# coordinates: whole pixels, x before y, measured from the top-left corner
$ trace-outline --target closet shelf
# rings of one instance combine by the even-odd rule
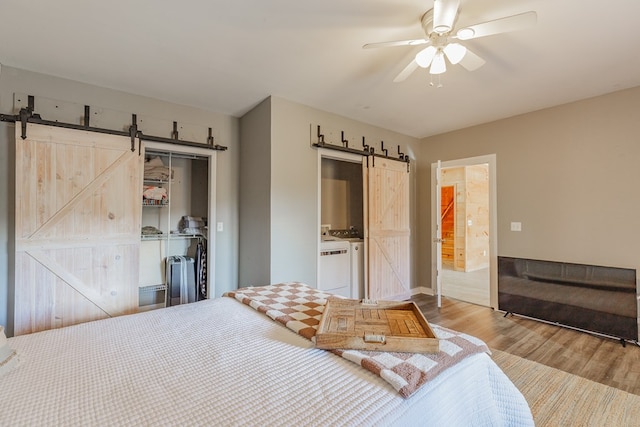
[[[166,199],[161,200],[147,199],[143,199],[142,204],[145,207],[165,207],[169,205],[169,201]]]
[[[143,178],[143,183],[148,184],[167,184],[174,181],[171,181],[167,179],[159,179]]]
[[[153,292],[164,291],[168,288],[166,284],[156,284],[152,285],[140,285],[138,289],[142,292]]]
[[[192,239],[199,238],[206,239],[206,236],[201,234],[192,234],[174,233],[168,234],[170,235],[164,234],[157,234],[141,235],[141,240],[158,240],[179,239]]]

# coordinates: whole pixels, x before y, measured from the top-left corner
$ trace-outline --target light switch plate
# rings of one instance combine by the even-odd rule
[[[217,225],[217,230],[218,232],[222,232],[223,230],[223,224],[222,222],[218,222]]]
[[[511,231],[521,231],[522,229],[522,223],[520,222],[511,222]]]

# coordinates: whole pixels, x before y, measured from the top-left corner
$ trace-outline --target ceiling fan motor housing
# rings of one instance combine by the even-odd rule
[[[450,32],[442,33],[435,32],[432,27],[433,23],[433,8],[425,13],[422,17],[421,21],[422,27],[427,37],[433,46],[440,48],[444,47],[448,43],[449,39]]]
[[[422,27],[425,32],[425,33],[428,37],[433,31],[433,9],[429,9],[426,13],[425,12],[421,19],[421,23]]]

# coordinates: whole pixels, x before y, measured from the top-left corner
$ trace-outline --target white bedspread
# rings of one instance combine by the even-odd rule
[[[231,298],[219,298],[8,339],[21,359],[20,367],[0,378],[0,426],[37,425],[111,425],[144,426],[154,425],[293,426],[363,425],[512,426],[533,425],[530,411],[522,395],[486,353],[473,356],[441,374],[408,399],[404,399],[382,379],[329,352],[313,348],[312,343],[263,315]]]

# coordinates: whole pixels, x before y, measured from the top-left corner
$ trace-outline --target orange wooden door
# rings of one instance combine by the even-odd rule
[[[138,274],[141,210],[141,187],[143,156],[131,151],[131,138],[83,131],[28,124],[26,141],[20,138],[20,127],[16,125],[15,324],[15,335],[19,335],[137,311],[138,303]]]
[[[410,215],[409,174],[406,163],[389,159],[371,158],[366,172],[367,228],[366,240],[367,248],[367,274],[368,298],[377,300],[390,299],[406,299],[410,296]]]
[[[455,224],[455,193],[454,186],[443,186],[441,189],[441,206],[440,210],[442,235],[442,263],[453,269],[454,260]]]

